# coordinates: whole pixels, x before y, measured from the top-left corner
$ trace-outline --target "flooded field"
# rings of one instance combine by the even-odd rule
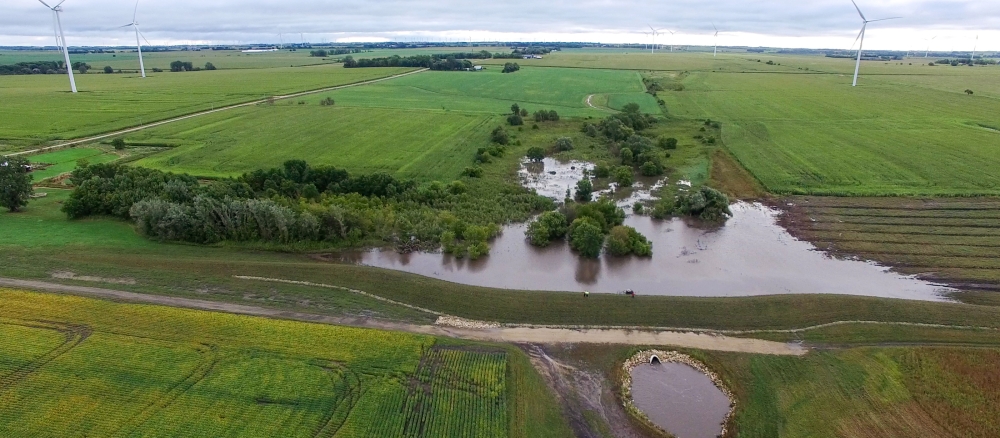
[[[714,438],[722,432],[722,424],[730,409],[730,400],[712,381],[709,377],[689,365],[677,363],[639,365],[632,369],[631,375],[632,379],[631,393],[634,404],[655,424],[673,434],[678,438]]]
[[[436,253],[399,254],[393,251],[346,252],[335,256],[339,261],[403,271],[463,284],[512,289],[609,293],[630,289],[640,294],[684,296],[741,296],[798,293],[846,294],[924,300],[941,300],[942,287],[909,277],[901,276],[869,262],[834,259],[817,250],[809,243],[797,240],[775,223],[778,212],[761,204],[737,203],[732,206],[733,216],[724,226],[707,227],[694,221],[678,219],[659,221],[645,216],[631,215],[624,222],[649,238],[653,244],[653,257],[647,258],[601,256],[599,260],[584,259],[573,253],[566,243],[557,243],[545,248],[533,247],[526,242],[526,224],[509,225],[494,242],[489,256],[473,261]],[[561,199],[580,177],[584,163],[569,163],[554,167],[546,161],[544,169],[522,174],[528,185],[543,194]],[[653,180],[619,198],[619,204],[628,205],[649,195],[649,188],[665,182]]]

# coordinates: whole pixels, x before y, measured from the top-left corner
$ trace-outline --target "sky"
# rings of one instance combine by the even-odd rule
[[[141,31],[151,44],[207,44],[388,41],[556,41],[617,43],[650,43],[649,26],[664,30],[656,43],[680,45],[713,45],[713,23],[719,30],[718,45],[849,49],[863,24],[850,0],[676,0],[669,2],[622,0],[278,0],[140,0],[137,19]],[[904,18],[869,24],[864,47],[872,50],[1000,51],[1000,0],[856,0],[868,19],[900,16]],[[61,18],[69,45],[134,45],[134,33],[119,27],[131,22],[135,3],[130,0],[64,0]],[[36,0],[0,0],[0,46],[54,45],[52,13]]]

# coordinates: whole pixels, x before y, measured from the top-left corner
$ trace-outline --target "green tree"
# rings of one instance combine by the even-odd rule
[[[614,178],[616,183],[618,184],[619,188],[630,187],[632,186],[634,182],[633,173],[631,168],[627,166],[620,166],[614,173]]]
[[[518,114],[515,114],[508,116],[507,120],[510,125],[513,126],[520,126],[524,124],[524,122],[522,116]]]
[[[215,65],[214,67],[214,64],[210,62],[207,62],[205,65],[205,70],[215,70],[217,69]]]
[[[561,137],[557,139],[555,145],[555,149],[560,152],[568,151],[573,150],[574,147],[572,139],[568,137]]]
[[[593,184],[589,178],[584,178],[577,183],[576,197],[576,201],[587,202],[591,201],[593,192]]]
[[[589,218],[577,218],[572,225],[572,230],[570,236],[570,244],[572,249],[578,252],[584,257],[593,258],[598,258],[604,245],[605,237],[599,225],[595,224],[593,220]]]
[[[110,74],[114,73],[114,69],[110,66],[106,66],[103,68],[103,72],[106,74]]]
[[[660,137],[658,140],[658,147],[662,149],[672,150],[677,149],[678,141],[676,138]]]
[[[29,172],[29,163],[27,159],[16,157],[0,157],[0,206],[6,208],[11,212],[17,212],[23,207],[28,205],[28,201],[33,191],[31,182],[32,178]]]
[[[124,140],[123,139],[119,137],[120,138],[116,138],[111,141],[111,145],[117,150],[124,150],[126,145]]]
[[[626,147],[620,150],[621,163],[624,165],[629,166],[633,164],[634,156],[632,150]]]
[[[540,147],[532,147],[527,151],[526,156],[528,159],[534,162],[541,162],[545,157],[545,150]]]
[[[507,145],[510,141],[509,135],[503,127],[497,127],[492,131],[491,136],[491,140],[495,143],[502,145]]]
[[[519,115],[521,111],[519,105],[515,103],[511,107],[511,114],[515,115]]]

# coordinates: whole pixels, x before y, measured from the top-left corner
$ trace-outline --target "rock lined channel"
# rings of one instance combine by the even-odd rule
[[[758,203],[738,202],[731,207],[734,215],[724,226],[710,226],[686,219],[660,221],[644,216],[630,214],[624,222],[649,238],[653,244],[653,257],[647,258],[601,256],[600,260],[582,259],[563,242],[544,248],[533,247],[525,241],[526,224],[516,224],[505,227],[502,235],[493,242],[490,256],[473,261],[438,253],[418,253],[402,254],[389,250],[344,252],[332,255],[335,261],[399,270],[462,284],[510,289],[612,293],[632,288],[640,295],[707,296],[721,297],[801,293],[844,294],[937,301],[948,288],[891,272],[886,268],[863,261],[834,259],[819,251],[810,243],[797,240],[775,222],[780,212]],[[542,194],[561,200],[591,165],[580,162],[559,163],[547,158],[543,163],[527,164],[521,170],[522,182]],[[636,199],[645,199],[661,184],[685,185],[685,181],[672,182],[652,180],[643,182],[643,186],[620,194],[617,198],[619,205],[630,206]]]

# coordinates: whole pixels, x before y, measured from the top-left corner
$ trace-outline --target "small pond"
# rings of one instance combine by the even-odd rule
[[[722,425],[730,409],[730,400],[705,374],[687,364],[675,363],[645,364],[634,367],[631,372],[632,381],[631,392],[634,405],[642,411],[653,423],[680,438],[715,438],[722,432]]]
[[[544,249],[528,245],[525,235],[527,224],[514,224],[503,229],[503,234],[494,241],[489,256],[473,261],[438,253],[418,253],[402,254],[389,250],[343,252],[332,256],[338,261],[403,271],[463,284],[510,289],[612,293],[631,288],[641,295],[702,296],[718,297],[802,293],[846,294],[922,300],[942,300],[943,287],[894,273],[872,263],[831,258],[807,242],[797,240],[775,222],[779,212],[761,204],[740,202],[731,206],[733,217],[722,226],[709,227],[690,220],[677,219],[662,221],[639,215],[629,215],[624,224],[634,227],[652,241],[654,256],[647,258],[601,256],[599,260],[584,259],[573,253],[565,243],[558,242]],[[520,172],[525,185],[544,195],[562,199],[567,189],[575,185],[588,163],[559,163],[549,159],[535,167],[527,166]],[[620,206],[629,206],[637,200],[649,198],[651,190],[668,181],[642,180],[638,189],[620,192],[615,197]]]

